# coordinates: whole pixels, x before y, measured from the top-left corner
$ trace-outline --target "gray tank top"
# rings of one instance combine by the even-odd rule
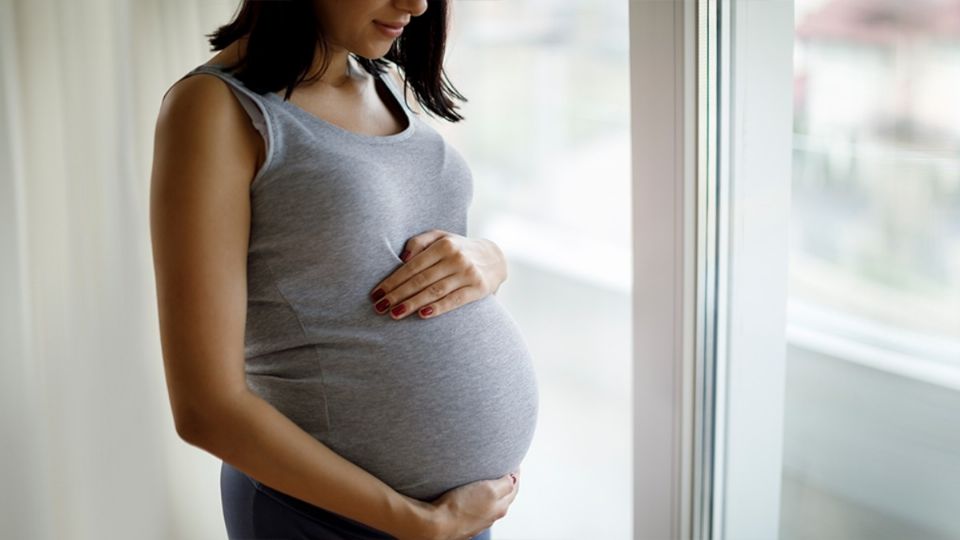
[[[403,113],[407,124],[401,132],[385,136],[359,134],[329,123],[274,93],[256,94],[221,66],[204,64],[185,74],[210,73],[227,83],[266,142],[266,159],[250,185],[251,223],[247,264],[246,375],[249,388],[321,442],[407,496],[428,501],[457,486],[477,480],[497,478],[518,468],[532,441],[538,416],[537,382],[530,353],[517,324],[494,294],[429,319],[421,319],[415,312],[399,320],[375,313],[368,295],[373,286],[403,264],[398,255],[409,237],[436,228],[467,236],[467,215],[473,192],[471,172],[462,155],[408,107],[390,75],[374,79]]]

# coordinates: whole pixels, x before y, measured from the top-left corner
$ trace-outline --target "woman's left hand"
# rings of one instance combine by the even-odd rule
[[[412,237],[406,243],[400,257],[405,263],[373,288],[370,297],[378,313],[389,313],[393,319],[401,319],[415,311],[422,318],[431,318],[496,292],[507,276],[506,260],[502,252],[495,243],[487,239],[473,239],[445,231],[434,229]]]

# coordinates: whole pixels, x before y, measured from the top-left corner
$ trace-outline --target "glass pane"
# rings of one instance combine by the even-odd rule
[[[534,441],[522,467],[521,491],[506,517],[495,525],[494,537],[557,540],[584,538],[629,539],[631,530],[630,325],[630,211],[629,92],[627,1],[517,0],[509,2],[453,2],[453,27],[445,66],[451,82],[470,101],[460,109],[466,120],[458,124],[431,122],[465,157],[474,175],[474,202],[470,213],[469,236],[492,238],[508,255],[510,274],[498,295],[521,327],[534,354],[540,389],[540,415]]]
[[[960,0],[795,0],[795,85],[790,277],[781,537],[785,539],[860,538],[960,538],[960,489],[960,432],[955,427],[960,414],[960,71]]]

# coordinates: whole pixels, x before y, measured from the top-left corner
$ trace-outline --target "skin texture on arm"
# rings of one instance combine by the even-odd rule
[[[244,335],[246,312],[246,262],[250,224],[249,185],[263,156],[263,142],[227,86],[211,76],[196,75],[177,82],[164,97],[156,125],[150,201],[150,221],[162,347],[168,394],[178,434],[187,442],[205,450],[264,483],[303,500],[403,538],[433,538],[437,533],[432,505],[406,497],[316,440],[246,386],[244,367]]]

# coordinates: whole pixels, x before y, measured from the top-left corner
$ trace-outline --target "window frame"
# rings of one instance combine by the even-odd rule
[[[724,302],[726,325],[720,333],[727,338],[719,364],[717,417],[718,421],[716,467],[724,475],[715,485],[715,538],[777,538],[779,534],[786,348],[790,197],[792,178],[794,0],[768,0],[761,2],[721,2],[720,7],[720,96],[720,159],[720,185],[725,186],[726,224],[722,227],[728,259],[725,264],[728,299]]]
[[[786,321],[789,205],[792,151],[793,1],[725,2],[714,0],[630,0],[630,26],[633,276],[634,538],[777,538],[779,518]],[[716,39],[709,47],[698,36]]]
[[[633,537],[639,539],[691,538],[695,330],[696,256],[696,37],[695,0],[631,1],[629,17],[630,48],[633,263],[632,296],[633,402]]]

